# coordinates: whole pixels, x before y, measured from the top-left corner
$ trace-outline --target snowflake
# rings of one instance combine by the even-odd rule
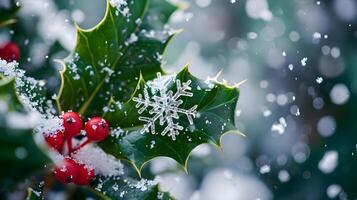
[[[157,135],[155,122],[159,121],[159,125],[162,126],[166,125],[164,129],[161,133],[162,136],[168,135],[172,140],[176,140],[176,136],[178,136],[180,131],[181,131],[185,128],[177,122],[174,122],[179,120],[179,114],[185,114],[191,126],[193,123],[193,118],[195,118],[197,105],[187,110],[179,107],[184,102],[178,98],[185,96],[188,97],[192,97],[193,93],[189,92],[191,91],[190,83],[191,85],[191,79],[186,82],[182,84],[180,80],[176,80],[171,77],[161,77],[161,73],[157,73],[157,77],[154,81],[150,82],[145,86],[143,94],[139,94],[138,97],[134,97],[133,101],[137,103],[135,108],[140,108],[137,113],[141,114],[147,110],[152,117],[148,117],[140,116],[139,120],[146,123],[140,133],[147,131]],[[176,83],[177,91],[175,93],[167,88],[172,81]],[[150,96],[149,91],[150,87],[152,96]]]

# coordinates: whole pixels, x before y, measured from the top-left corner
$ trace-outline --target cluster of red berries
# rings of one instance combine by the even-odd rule
[[[2,45],[0,45],[0,58],[9,62],[14,61],[19,61],[20,55],[20,50],[16,44],[11,42],[9,42]]]
[[[68,183],[72,182],[79,185],[87,185],[91,181],[94,176],[94,170],[83,164],[76,162],[71,156],[73,152],[75,152],[91,142],[99,142],[103,140],[108,136],[109,132],[109,125],[103,118],[99,117],[95,117],[90,119],[85,125],[86,140],[73,148],[72,141],[75,137],[80,135],[83,128],[83,123],[81,117],[77,113],[73,112],[66,112],[59,117],[63,120],[64,131],[59,131],[56,133],[46,134],[45,139],[48,145],[57,150],[59,153],[64,154],[64,144],[67,143],[67,154],[60,164],[55,167],[54,174],[58,181],[62,183]]]

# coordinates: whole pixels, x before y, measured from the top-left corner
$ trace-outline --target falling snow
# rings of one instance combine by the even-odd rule
[[[307,64],[308,59],[309,58],[305,57],[300,61],[302,66],[306,66]]]
[[[316,80],[317,83],[320,84],[323,82],[323,78],[321,77],[317,77]]]
[[[273,132],[276,132],[281,135],[284,134],[285,130],[287,126],[287,124],[285,118],[281,117],[278,122],[273,124],[271,128],[272,133]]]
[[[264,165],[262,166],[261,166],[259,171],[261,174],[265,174],[270,172],[271,170],[271,169],[270,165]]]
[[[331,150],[329,151],[328,151],[324,154],[323,158],[319,161],[318,166],[319,170],[326,174],[330,173],[334,171],[338,164],[338,155],[337,151]]]

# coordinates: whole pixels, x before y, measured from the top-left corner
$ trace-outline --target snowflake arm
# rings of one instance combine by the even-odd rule
[[[171,140],[176,140],[176,136],[178,136],[180,131],[184,130],[184,127],[178,123],[181,114],[185,115],[191,126],[193,123],[193,119],[196,115],[197,104],[188,110],[184,109],[180,107],[184,102],[180,97],[192,97],[193,95],[190,85],[192,80],[182,83],[179,79],[175,80],[171,77],[162,77],[161,74],[158,74],[156,79],[146,84],[143,91],[143,95],[139,93],[138,97],[133,97],[133,101],[136,102],[136,108],[139,108],[138,114],[142,114],[148,110],[150,117],[144,116],[139,116],[139,120],[146,123],[140,133],[151,132],[152,134],[156,134],[156,126],[159,125],[164,128],[160,135],[164,136],[167,135],[173,139]],[[169,86],[172,82],[176,83],[176,87],[177,89],[175,93],[172,90],[168,90]],[[160,123],[155,123],[158,121]]]

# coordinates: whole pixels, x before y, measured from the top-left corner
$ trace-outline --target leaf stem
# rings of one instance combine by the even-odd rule
[[[72,152],[73,152],[77,151],[85,146],[91,142],[91,140],[87,138],[87,140],[78,146],[73,149]]]

